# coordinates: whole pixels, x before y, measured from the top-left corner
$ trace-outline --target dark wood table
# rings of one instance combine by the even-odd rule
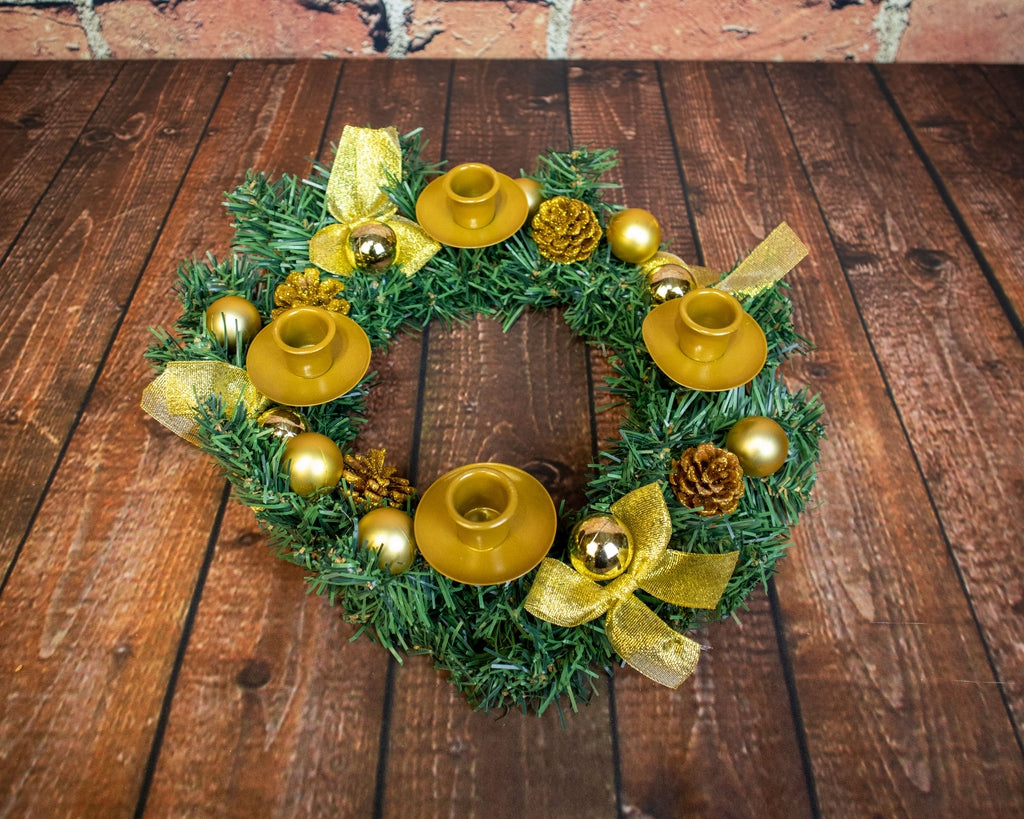
[[[408,61],[0,63],[0,572],[0,816],[630,816],[1011,816],[1024,812],[1024,348],[1024,71],[1012,67]],[[587,144],[621,149],[612,200],[654,211],[678,256],[724,270],[783,220],[810,246],[810,256],[790,276],[799,329],[819,345],[786,376],[825,395],[829,428],[815,499],[774,582],[736,622],[710,626],[700,639],[713,645],[690,680],[673,692],[621,668],[563,729],[553,708],[544,717],[472,712],[423,657],[398,665],[304,588],[303,570],[273,558],[248,509],[237,504],[208,458],[143,415],[137,403],[152,374],[142,357],[152,325],[170,326],[180,309],[171,291],[178,261],[210,251],[226,257],[232,231],[221,201],[250,168],[305,174],[310,156],[328,157],[345,124],[425,128],[431,157],[488,162],[515,176],[545,150]],[[577,498],[594,455],[586,349],[554,314],[528,314],[505,335],[489,320],[404,338],[382,360],[363,442],[380,446],[422,486],[456,465],[487,459],[546,466],[555,498]],[[598,415],[598,432],[611,434],[615,424]]]

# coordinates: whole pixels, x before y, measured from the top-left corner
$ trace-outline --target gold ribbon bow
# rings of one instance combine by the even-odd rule
[[[313,264],[335,275],[351,275],[356,268],[349,244],[349,237],[354,229],[367,222],[380,222],[391,228],[396,236],[395,263],[407,277],[413,275],[440,249],[440,245],[414,222],[397,214],[397,208],[381,188],[390,181],[401,179],[401,149],[396,128],[370,129],[346,126],[335,156],[326,190],[327,208],[338,223],[325,226],[309,240],[309,258]]]
[[[525,602],[525,608],[537,617],[564,627],[576,627],[606,612],[605,631],[614,650],[634,669],[661,684],[675,689],[693,672],[700,657],[699,643],[673,630],[633,594],[638,588],[677,606],[708,609],[715,608],[735,567],[739,551],[722,554],[695,554],[666,549],[673,529],[661,488],[654,482],[631,492],[612,505],[611,512],[627,529],[633,540],[634,555],[627,571],[604,586],[586,578],[566,564],[547,557],[542,563]]]
[[[225,415],[232,415],[239,400],[243,401],[250,417],[254,417],[268,405],[269,401],[250,381],[244,370],[221,361],[179,361],[168,363],[163,373],[143,390],[141,408],[166,427],[194,445],[199,445],[198,431],[199,426],[195,418],[195,411],[199,403],[214,395],[220,395],[224,403]]]
[[[660,252],[640,267],[647,278],[659,268],[668,264],[679,266],[688,271],[693,287],[713,287],[733,294],[738,298],[755,296],[780,280],[808,254],[808,249],[784,221],[778,226],[734,269],[724,279],[718,281],[722,273],[709,268],[689,264],[671,254]]]

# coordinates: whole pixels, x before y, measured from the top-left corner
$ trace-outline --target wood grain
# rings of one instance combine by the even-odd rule
[[[217,95],[226,65],[209,64],[204,71],[189,71],[169,63],[153,63],[121,71],[68,156],[0,270],[5,296],[0,306],[0,324],[6,329],[0,341],[0,389],[5,417],[0,426],[0,565],[6,572],[38,506],[57,459],[86,397],[154,241],[152,235],[138,237],[139,226],[163,221]]]
[[[396,676],[383,815],[420,816],[550,815],[609,816],[616,810],[607,702],[602,698],[569,719],[564,732],[553,708],[540,720],[514,712],[505,715],[474,713],[426,661],[407,663]],[[493,459],[534,472],[557,500],[577,498],[590,450],[585,348],[574,340],[558,316],[528,314],[504,335],[495,321],[480,319],[454,329],[431,328],[427,358],[418,476],[421,488],[453,467]],[[456,64],[444,151],[450,162],[483,161],[512,176],[533,168],[536,156],[547,149],[568,147],[563,69],[552,63],[524,78],[514,62]],[[572,776],[559,775],[572,759]]]
[[[1024,793],[1020,753],[975,623],[948,546],[966,535],[952,532],[942,488],[953,470],[963,476],[989,473],[990,464],[963,470],[971,457],[970,437],[982,438],[995,395],[976,368],[954,366],[951,357],[990,332],[1008,341],[1010,334],[957,231],[872,78],[841,69],[771,68],[769,86],[748,70],[728,85],[733,93],[756,82],[757,94],[777,93],[786,123],[762,115],[743,145],[766,152],[756,176],[757,208],[767,195],[787,204],[790,223],[812,248],[810,263],[793,282],[800,322],[821,347],[809,369],[826,395],[832,427],[818,491],[824,509],[801,527],[794,569],[780,576],[779,589],[816,783],[824,812],[855,804],[880,813],[964,812],[976,804],[1018,804]],[[1005,539],[991,513],[976,507],[971,527],[991,530],[977,544]],[[990,578],[990,594],[1002,594],[1015,569],[1006,564]],[[837,260],[853,292],[826,283],[840,281]],[[815,196],[797,186],[803,168]],[[839,258],[830,255],[819,213]],[[844,703],[842,725],[834,721],[837,700]],[[968,315],[949,309],[954,293]],[[959,397],[973,395],[970,407]]]
[[[156,815],[180,814],[212,804],[221,805],[225,815],[249,815],[253,813],[367,815],[373,811],[380,728],[389,655],[365,639],[349,644],[353,631],[325,599],[305,594],[302,570],[280,563],[268,552],[249,509],[231,508],[222,528],[185,660],[147,811]],[[351,63],[343,70],[335,93],[336,73],[324,76],[327,64],[320,63],[319,76],[310,76],[296,105],[312,131],[327,123],[319,158],[327,163],[346,123],[393,124],[406,131],[435,117],[437,129],[443,128],[442,114],[420,95],[430,84],[421,68],[422,85],[411,83],[412,65],[389,63],[392,111],[377,110],[366,95],[347,94],[348,88],[363,88],[383,80],[369,64]],[[419,356],[417,339],[410,337],[374,362],[385,384],[371,392],[370,420],[361,434],[407,460],[411,442],[396,431],[411,430],[415,409]],[[431,66],[438,92],[443,96],[448,74],[446,65]],[[210,741],[197,755],[195,737],[206,732]],[[264,158],[269,162],[289,162],[288,154]],[[392,123],[380,121],[393,114]]]
[[[0,224],[0,261],[4,257],[55,176],[98,104],[120,70],[120,65],[111,62],[93,61],[85,68],[66,63],[18,63],[0,85],[0,177],[0,211],[5,215]]]
[[[624,807],[644,815],[772,815],[784,807],[795,815],[807,815],[810,810],[770,613],[762,597],[738,630],[733,623],[713,626],[696,638],[714,647],[702,660],[694,676],[674,692],[651,683],[630,669],[616,671],[615,690]],[[617,145],[621,153],[622,204],[646,208],[656,215],[675,252],[686,261],[701,262],[686,205],[683,174],[700,176],[703,169],[677,163],[673,141],[685,139],[686,121],[676,121],[674,134],[667,121],[658,70],[654,64],[597,64],[572,67],[570,77],[574,140],[597,145]],[[700,234],[700,242],[716,245],[723,240],[713,226]],[[666,98],[679,105],[674,93],[675,77],[664,78]],[[650,740],[668,731],[675,741],[664,745]],[[751,743],[750,724],[758,725],[757,739]],[[677,106],[670,104],[667,112],[674,114]]]
[[[980,68],[1003,102],[1016,118],[1018,125],[1024,123],[1024,77],[1018,65],[985,65]]]
[[[979,69],[967,70],[944,66],[925,72],[920,65],[882,68],[881,75],[911,128],[970,235],[989,267],[996,286],[1020,329],[1024,315],[1024,189],[1024,128]]]
[[[0,816],[460,815],[671,816],[685,815],[996,816],[1024,814],[1021,713],[1022,565],[1013,512],[1022,500],[1024,448],[1016,425],[1024,384],[1020,321],[1020,126],[1024,118],[1024,69],[1018,66],[760,66],[755,64],[360,61],[0,63],[0,280],[0,466]],[[248,510],[234,505],[208,459],[144,416],[137,399],[152,375],[142,359],[150,325],[170,326],[181,308],[170,289],[178,261],[211,250],[226,256],[232,230],[220,202],[249,167],[298,172],[348,124],[424,126],[431,156],[488,161],[514,176],[546,148],[587,143],[621,148],[613,201],[651,209],[682,258],[727,268],[784,218],[812,250],[790,278],[798,328],[820,346],[788,368],[786,379],[824,393],[830,427],[812,507],[802,518],[770,599],[756,592],[739,620],[697,632],[709,650],[694,677],[673,693],[619,669],[608,692],[567,720],[472,712],[424,657],[391,671],[386,653],[352,634],[323,600],[304,595],[302,572],[270,556]],[[576,503],[592,453],[586,349],[572,339],[557,315],[529,315],[505,336],[488,320],[403,338],[372,364],[379,373],[359,447],[380,446],[422,488],[453,465],[494,456],[535,470],[558,497]],[[600,436],[616,432],[615,413],[593,418]]]
[[[188,253],[223,242],[230,233],[226,220],[195,219],[196,211],[216,213],[224,189],[243,173],[275,134],[273,108],[290,102],[288,77],[293,66],[243,63],[235,70],[157,246],[53,484],[0,603],[0,625],[11,638],[0,649],[4,668],[21,667],[3,704],[3,781],[17,783],[5,798],[4,811],[22,813],[41,809],[111,815],[127,814],[135,808],[164,695],[224,485],[197,452],[141,414],[138,398],[150,375],[142,357],[149,324],[169,325],[181,308],[169,296],[169,272]],[[174,89],[180,75],[218,95],[229,64],[210,64],[200,71],[173,64],[149,66],[164,82],[151,81],[149,94],[174,109],[157,120],[169,126],[185,110],[180,99],[197,95],[197,89]],[[119,168],[130,177],[147,167],[144,154],[137,165],[122,153]],[[87,760],[67,752],[75,745],[89,747]],[[31,709],[13,707],[27,695],[37,704]],[[108,147],[99,154],[112,162],[120,153]],[[289,156],[301,148],[294,142],[281,146]],[[183,172],[188,160],[177,159],[177,168]]]

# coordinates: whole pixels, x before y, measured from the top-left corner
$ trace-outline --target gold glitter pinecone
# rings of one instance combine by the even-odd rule
[[[343,485],[342,490],[345,494],[368,507],[375,507],[384,503],[396,509],[404,506],[406,499],[414,494],[415,490],[407,479],[395,476],[396,467],[385,465],[386,449],[370,449],[366,456],[348,454],[344,455]]]
[[[551,261],[564,264],[585,260],[593,253],[603,234],[597,218],[592,209],[583,201],[562,196],[558,196],[541,203],[532,221],[533,237],[542,256]]]
[[[679,459],[672,461],[672,472],[668,478],[675,496],[684,507],[698,510],[703,517],[731,513],[736,509],[745,489],[742,479],[743,471],[736,455],[709,443],[702,443],[683,452]]]
[[[286,277],[285,282],[276,287],[274,295],[275,308],[271,311],[273,319],[288,309],[303,306],[314,306],[345,315],[349,313],[350,303],[338,295],[344,288],[344,284],[334,279],[321,280],[319,270],[308,266],[304,271],[291,273]]]

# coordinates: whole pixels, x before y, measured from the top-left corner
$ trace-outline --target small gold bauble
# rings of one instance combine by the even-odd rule
[[[368,222],[358,226],[350,232],[349,243],[355,266],[363,271],[380,271],[390,266],[394,260],[397,243],[396,235],[388,225],[378,222]]]
[[[629,531],[612,515],[596,514],[582,519],[574,527],[569,538],[569,552],[570,562],[581,575],[595,581],[610,580],[622,574],[628,567],[633,555],[633,546]]]
[[[616,257],[628,263],[640,264],[649,259],[658,251],[661,239],[660,225],[652,214],[644,209],[628,208],[613,215],[608,222],[607,235],[611,251]]]
[[[674,264],[665,264],[655,269],[649,277],[648,284],[652,299],[656,303],[660,304],[675,298],[679,298],[687,294],[694,285],[692,276],[685,268]]]
[[[535,215],[543,199],[541,185],[537,181],[526,178],[518,178],[514,180],[516,184],[524,193],[527,199],[529,210],[529,220]]]
[[[762,416],[751,416],[740,420],[729,430],[724,447],[736,455],[745,475],[752,477],[764,477],[777,471],[786,461],[788,454],[788,437],[780,425],[772,419]]]
[[[412,566],[416,553],[413,519],[403,511],[389,507],[383,506],[370,511],[358,521],[358,540],[361,548],[377,551],[378,566],[382,569],[388,568],[391,574],[399,574]]]
[[[243,347],[255,337],[262,327],[262,322],[259,312],[253,303],[239,296],[223,296],[210,304],[205,313],[205,323],[208,330],[221,344],[225,344],[232,354],[237,348],[239,337]]]
[[[290,407],[275,406],[266,410],[258,416],[257,421],[260,426],[272,429],[274,436],[280,439],[287,439],[308,431],[308,423],[302,414]]]
[[[340,481],[344,467],[343,453],[329,437],[313,432],[302,432],[288,439],[281,455],[282,468],[289,467],[289,482],[291,490],[299,495],[308,496],[332,490]]]

